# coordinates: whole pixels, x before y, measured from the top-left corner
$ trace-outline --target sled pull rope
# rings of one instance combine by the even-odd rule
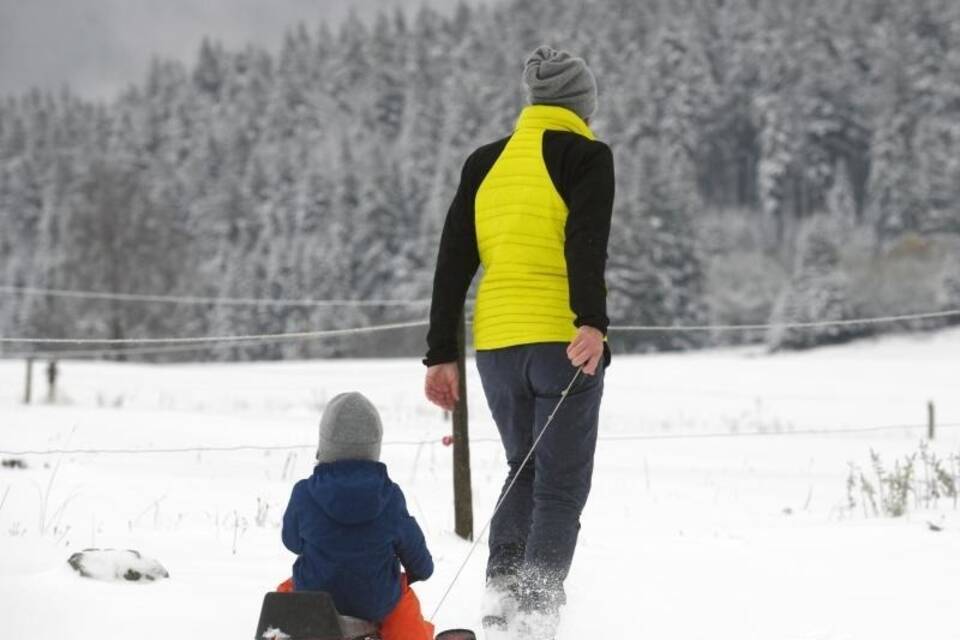
[[[516,483],[521,473],[532,457],[539,443],[549,427],[562,404],[578,379],[583,370],[582,365],[575,373],[569,384],[563,391],[557,403],[533,443],[530,449],[517,469],[512,480],[504,492],[493,511],[474,541],[453,578],[433,612],[430,619],[435,620],[438,613],[449,596],[483,537],[491,525],[492,521],[499,511],[504,501]]]

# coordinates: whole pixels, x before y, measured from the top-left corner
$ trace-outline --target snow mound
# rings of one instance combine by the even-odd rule
[[[270,627],[261,635],[264,640],[289,640],[291,637],[279,629]]]
[[[168,571],[156,560],[144,557],[138,552],[134,550],[100,549],[87,549],[71,556],[68,560],[69,565],[83,577],[106,581],[150,582],[170,577]]]

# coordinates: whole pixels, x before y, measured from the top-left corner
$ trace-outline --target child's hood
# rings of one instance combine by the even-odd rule
[[[393,495],[395,486],[388,476],[385,465],[379,462],[354,460],[318,464],[312,476],[306,480],[309,493],[324,512],[336,521],[345,524],[359,524],[377,519],[387,507]]]

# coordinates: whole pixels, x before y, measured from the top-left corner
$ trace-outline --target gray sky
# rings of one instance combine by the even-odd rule
[[[23,92],[34,85],[53,90],[67,84],[78,94],[90,97],[109,98],[128,83],[142,80],[151,56],[156,54],[188,61],[194,60],[202,37],[208,34],[231,48],[252,42],[274,49],[280,44],[285,28],[302,20],[312,28],[323,19],[337,24],[352,7],[363,17],[374,15],[377,8],[403,6],[414,12],[422,0],[0,0],[0,95]],[[426,0],[442,10],[453,6],[456,0]]]

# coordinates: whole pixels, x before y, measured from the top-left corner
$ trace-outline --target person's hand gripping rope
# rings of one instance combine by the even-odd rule
[[[600,330],[589,326],[581,326],[576,336],[567,348],[567,355],[573,367],[582,369],[584,373],[591,376],[595,374],[604,353],[604,335]]]

